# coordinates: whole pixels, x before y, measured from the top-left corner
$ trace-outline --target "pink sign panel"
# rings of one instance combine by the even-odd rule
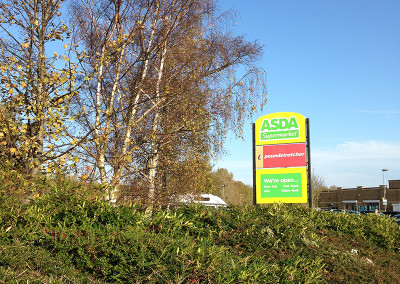
[[[263,146],[263,153],[262,157],[263,163],[263,168],[270,168],[293,167],[301,167],[306,166],[306,143],[296,143],[294,144],[285,144],[275,145]]]

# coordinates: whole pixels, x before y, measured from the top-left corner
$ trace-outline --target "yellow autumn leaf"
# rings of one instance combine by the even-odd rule
[[[29,47],[29,43],[27,42],[23,43],[21,45],[22,48],[26,48]]]
[[[130,155],[127,156],[127,161],[130,163],[132,163],[132,156]]]
[[[78,157],[73,157],[73,159],[72,159],[74,163],[76,163],[80,160],[79,159]]]
[[[9,94],[13,95],[12,94],[14,93],[14,91],[11,87],[9,90]]]
[[[17,149],[13,148],[8,149],[10,150],[11,154],[13,154],[14,155],[16,151],[16,150]]]

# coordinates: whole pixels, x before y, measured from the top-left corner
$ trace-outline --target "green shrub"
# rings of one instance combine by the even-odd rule
[[[80,185],[65,179],[43,181],[41,193],[27,204],[19,204],[11,197],[2,196],[0,204],[0,240],[1,246],[0,276],[10,282],[26,281],[71,283],[92,281],[96,282],[205,283],[241,283],[290,282],[311,283],[328,281],[341,282],[364,282],[367,276],[374,282],[382,280],[388,282],[400,275],[393,267],[400,264],[399,249],[400,237],[399,226],[388,218],[374,215],[360,216],[322,212],[295,205],[277,204],[261,206],[233,207],[227,210],[217,210],[197,205],[179,207],[173,210],[154,211],[151,217],[134,206],[115,206],[105,201],[101,195],[101,188],[94,185]],[[370,272],[365,258],[372,258],[379,269]],[[357,254],[352,253],[353,248],[357,250]],[[47,190],[43,189],[47,183]]]

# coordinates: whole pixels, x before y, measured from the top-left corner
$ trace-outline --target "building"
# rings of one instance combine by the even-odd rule
[[[325,190],[320,193],[319,200],[319,207],[326,210],[333,209],[339,209],[361,211],[374,211],[376,208],[381,211],[399,211],[400,205],[400,180],[388,180],[389,186],[381,185],[377,187],[364,188],[363,186],[359,186],[356,188],[341,188]]]

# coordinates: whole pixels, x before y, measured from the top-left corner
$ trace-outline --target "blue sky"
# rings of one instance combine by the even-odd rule
[[[334,185],[346,188],[360,185],[367,186],[376,186],[383,183],[382,168],[388,169],[384,176],[385,182],[389,179],[400,179],[400,0],[338,0],[332,1],[290,0],[219,0],[220,10],[234,10],[239,13],[234,32],[246,35],[248,40],[256,40],[264,46],[264,55],[259,64],[267,73],[268,99],[267,105],[245,124],[244,141],[229,136],[225,146],[228,153],[215,164],[215,168],[225,168],[234,175],[234,179],[252,185],[252,158],[251,123],[257,118],[266,114],[285,111],[299,113],[310,119],[311,147],[312,166],[314,173],[323,177],[328,186]]]

